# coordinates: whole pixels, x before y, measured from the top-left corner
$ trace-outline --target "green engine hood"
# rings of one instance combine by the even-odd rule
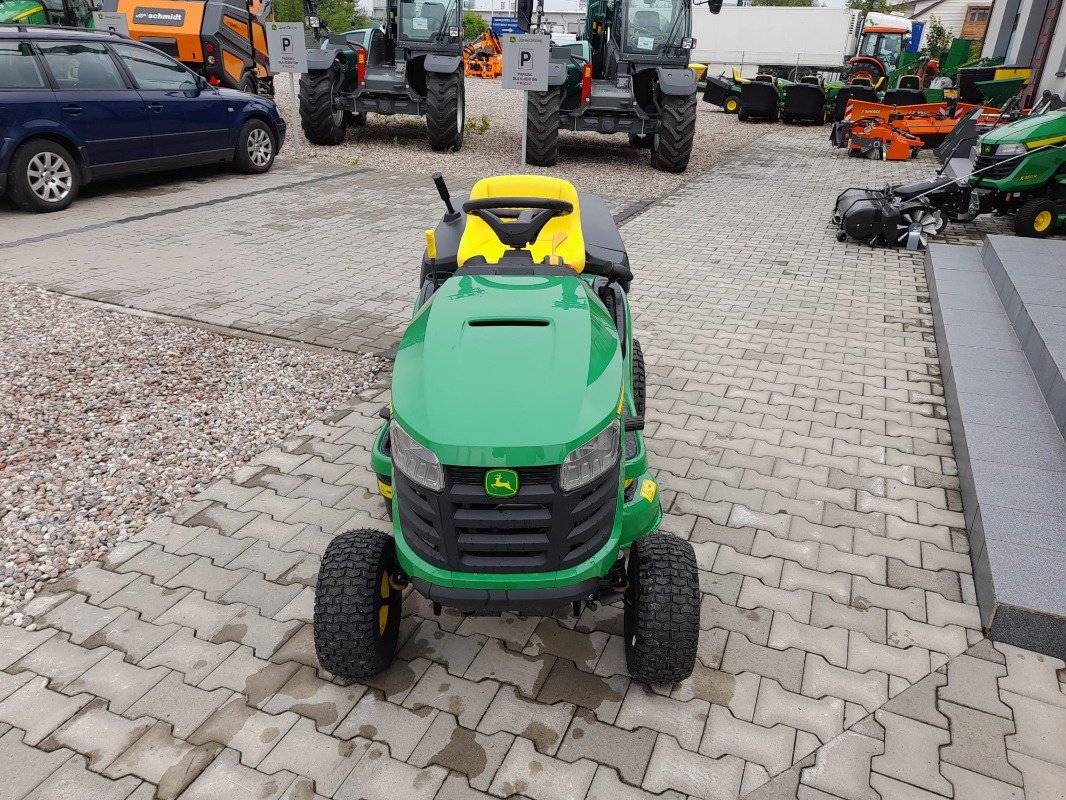
[[[1026,143],[1032,147],[1056,143],[1055,139],[1066,140],[1066,109],[1023,118],[1012,123],[996,128],[980,137],[980,146],[1016,143]]]
[[[45,24],[47,20],[42,4],[33,0],[0,0],[0,23]]]
[[[624,367],[614,323],[583,280],[575,276],[497,276],[465,275],[461,273],[449,279],[417,314],[401,340],[394,366],[392,396],[394,417],[416,439],[435,452],[443,464],[479,466],[533,466],[561,463],[568,452],[588,440],[617,416]]]

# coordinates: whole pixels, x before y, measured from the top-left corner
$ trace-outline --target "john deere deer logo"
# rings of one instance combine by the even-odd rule
[[[487,471],[485,478],[485,490],[489,496],[501,498],[511,497],[517,494],[519,487],[519,480],[516,472],[508,469],[494,469]]]

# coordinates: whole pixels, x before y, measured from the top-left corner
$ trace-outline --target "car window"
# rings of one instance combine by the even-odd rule
[[[9,40],[0,42],[0,90],[9,89],[44,89],[46,85],[29,44]]]
[[[163,54],[140,47],[125,45],[114,45],[113,49],[133,76],[138,88],[145,90],[195,90],[196,84],[194,75],[182,65]]]
[[[40,42],[39,46],[46,63],[61,90],[122,90],[126,88],[118,67],[104,46],[100,44],[84,42],[60,43],[50,43]]]

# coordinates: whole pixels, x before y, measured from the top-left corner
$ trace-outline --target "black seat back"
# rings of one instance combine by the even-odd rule
[[[820,86],[801,83],[786,87],[783,108],[783,112],[786,122],[790,119],[814,121],[820,123],[824,121],[825,113],[825,95]]]
[[[903,105],[909,105],[922,104],[926,102],[926,94],[919,89],[897,88],[885,92],[883,103],[896,106]]]
[[[849,101],[854,100],[869,102],[878,102],[878,98],[876,90],[872,86],[866,85],[853,85],[842,87],[837,96],[832,115],[832,120],[837,121],[843,119]]]
[[[778,111],[779,96],[777,90],[772,84],[758,81],[752,81],[741,85],[739,113],[743,115],[762,118],[771,118],[776,120]]]

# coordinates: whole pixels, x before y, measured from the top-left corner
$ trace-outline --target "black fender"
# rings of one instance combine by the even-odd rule
[[[339,61],[343,64],[342,48],[337,47],[319,49],[307,49],[307,66],[308,72],[320,71],[324,71],[329,69],[335,61]]]
[[[662,94],[679,96],[696,94],[696,84],[695,73],[689,68],[677,68],[657,67],[656,71],[659,88]]]
[[[567,81],[567,62],[560,62],[550,61],[548,67],[548,86],[559,86],[564,85]]]
[[[424,68],[426,72],[449,74],[458,71],[461,67],[462,59],[462,55],[448,55],[436,53],[427,54],[424,60]]]

